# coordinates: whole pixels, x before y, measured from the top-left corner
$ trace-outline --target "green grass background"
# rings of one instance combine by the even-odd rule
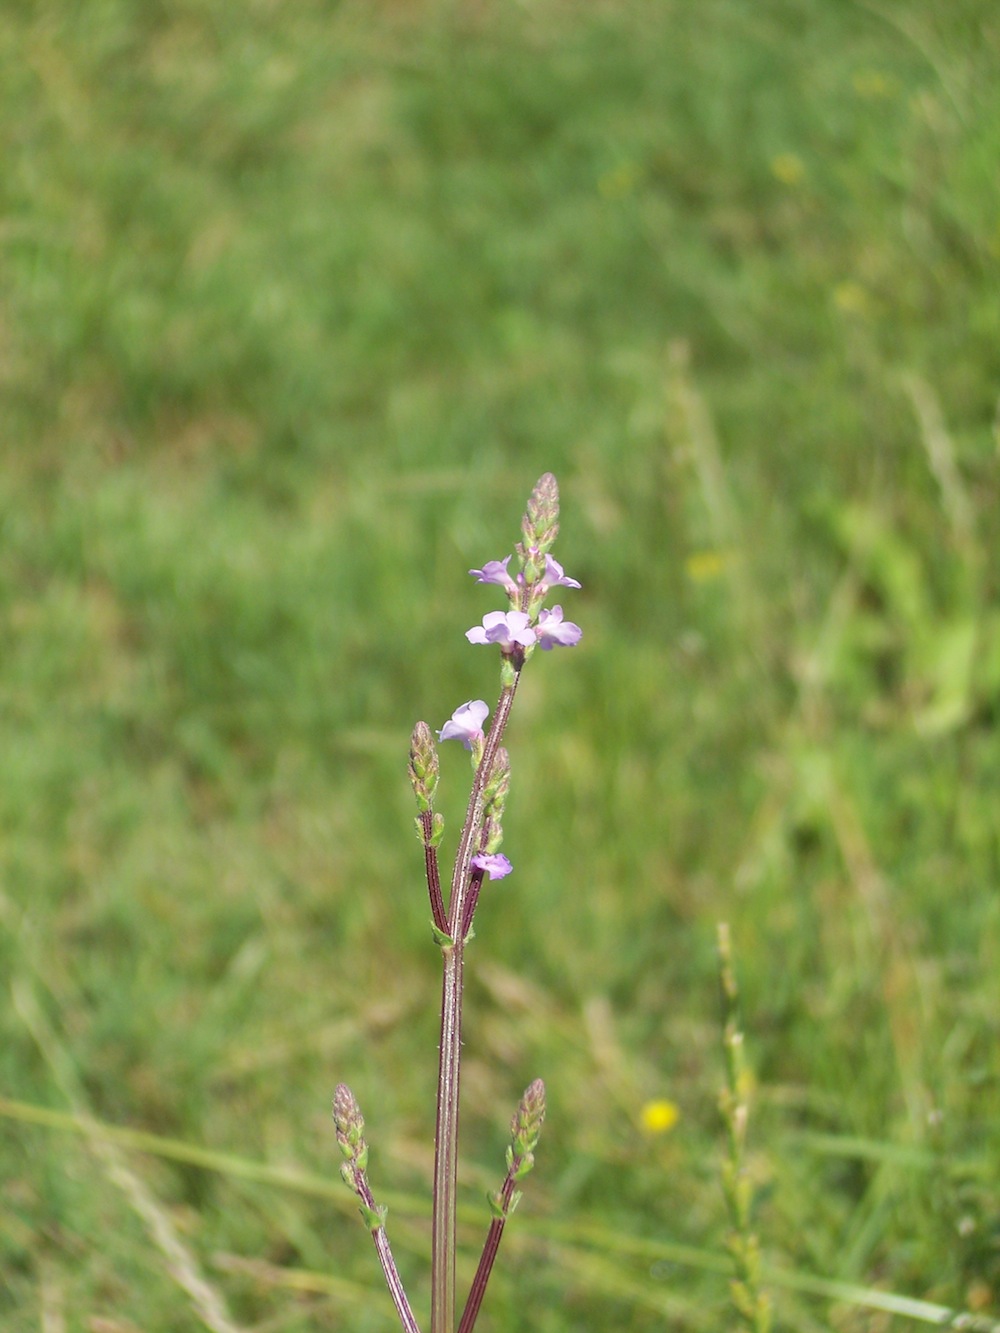
[[[125,1148],[123,1158],[244,1328],[390,1330],[395,1322],[369,1243],[340,1182],[329,1105],[335,1082],[350,1080],[369,1121],[374,1185],[416,1305],[427,1305],[428,1197],[439,981],[404,766],[411,725],[497,691],[496,662],[463,634],[501,600],[464,571],[511,551],[526,495],[543,470],[559,475],[564,505],[558,556],[585,588],[561,598],[584,643],[532,660],[509,734],[514,772],[505,846],[517,873],[485,894],[470,956],[462,1156],[462,1278],[470,1275],[517,1095],[538,1074],[550,1088],[547,1129],[480,1324],[485,1332],[728,1328],[717,1094],[722,1080],[714,923],[731,922],[755,1089],[750,1140],[756,1219],[783,1329],[884,1330],[913,1321],[792,1289],[804,1277],[858,1284],[1000,1318],[1000,931],[1000,625],[997,408],[1000,391],[1000,13],[987,0],[683,0],[275,3],[9,0],[0,29],[0,977],[0,1093],[229,1155],[218,1170]],[[5,1329],[130,1333],[202,1326],[110,1165],[83,1137],[7,1110],[0,1119],[0,1311]],[[445,749],[443,806],[455,836],[469,776],[463,753]],[[253,1161],[327,1178],[331,1198],[248,1176]],[[669,1135],[643,1134],[642,1106],[666,1097],[682,1112]]]

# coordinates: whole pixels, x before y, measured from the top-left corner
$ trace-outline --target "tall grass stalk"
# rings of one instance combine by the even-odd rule
[[[731,1228],[726,1242],[734,1263],[735,1276],[730,1286],[733,1303],[742,1323],[752,1333],[770,1333],[772,1322],[771,1297],[761,1288],[761,1259],[759,1241],[751,1226],[753,1191],[745,1160],[746,1139],[749,1114],[750,1074],[745,1060],[744,1039],[739,1020],[739,993],[733,963],[730,933],[728,923],[719,923],[717,937],[723,1010],[723,1044],[725,1056],[726,1082],[719,1103],[727,1134],[727,1153],[722,1165],[722,1182]]]

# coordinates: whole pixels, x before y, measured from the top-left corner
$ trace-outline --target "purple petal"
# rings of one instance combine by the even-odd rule
[[[547,587],[564,586],[580,590],[581,584],[577,581],[565,575],[562,565],[550,555],[546,555],[545,573],[543,580]]]
[[[513,868],[507,857],[501,853],[491,854],[480,853],[472,858],[471,865],[476,868],[484,871],[489,874],[491,881],[503,878],[511,872]]]
[[[573,622],[563,622],[562,606],[555,606],[550,610],[543,610],[540,614],[536,630],[537,637],[541,648],[546,652],[556,646],[575,646],[582,637],[582,629]]]
[[[489,713],[489,705],[481,699],[467,702],[454,711],[452,717],[437,734],[441,742],[450,739],[462,740],[465,749],[471,749],[473,741],[483,739],[483,724]]]
[[[535,642],[535,632],[530,625],[530,619],[526,613],[518,611],[509,612],[492,612],[483,617],[482,628],[474,627],[467,632],[466,637],[470,642],[479,644],[488,643],[497,644],[505,654],[511,652],[516,645],[529,646]]]
[[[478,582],[498,584],[504,587],[509,591],[516,591],[516,585],[513,579],[507,572],[507,567],[513,556],[508,556],[502,561],[495,560],[486,562],[482,569],[469,569],[469,574],[476,578]]]

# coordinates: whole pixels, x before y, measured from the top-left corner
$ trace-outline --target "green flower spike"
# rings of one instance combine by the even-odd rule
[[[510,786],[510,763],[509,754],[505,747],[500,746],[497,751],[490,777],[484,790],[484,807],[483,828],[481,845],[486,854],[496,853],[502,845],[503,839],[502,821],[504,809]]]
[[[425,722],[421,721],[415,725],[411,738],[408,772],[417,802],[417,807],[422,815],[431,810],[439,774],[439,761],[431,730]]]
[[[558,534],[559,499],[558,486],[554,474],[546,473],[539,480],[530,496],[522,522],[523,542],[517,545],[516,550],[522,564],[525,582],[529,587],[537,583],[545,569],[545,556],[554,544]]]

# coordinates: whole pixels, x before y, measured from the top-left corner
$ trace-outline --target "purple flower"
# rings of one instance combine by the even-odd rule
[[[557,586],[564,586],[576,589],[581,589],[581,583],[569,577],[565,576],[563,566],[550,555],[545,556],[545,570],[542,582],[549,588]]]
[[[513,867],[505,855],[497,853],[493,854],[479,853],[472,858],[471,865],[475,868],[487,872],[491,880],[498,880],[511,873]]]
[[[466,750],[471,750],[474,742],[483,742],[483,724],[490,711],[487,702],[480,700],[473,700],[465,703],[455,710],[451,718],[438,733],[440,742],[450,739],[461,740]]]
[[[482,626],[477,626],[467,631],[466,637],[472,644],[498,644],[504,654],[510,654],[516,646],[528,647],[535,643],[535,632],[529,624],[529,617],[526,613],[518,611],[504,612],[492,612],[483,617]]]
[[[579,626],[572,622],[564,622],[562,608],[558,605],[549,610],[544,610],[540,613],[536,629],[537,640],[543,650],[550,650],[555,646],[575,646],[582,638],[582,631]]]
[[[501,585],[510,593],[516,593],[517,585],[507,571],[507,567],[513,556],[509,556],[502,561],[489,561],[480,569],[473,569],[468,572],[481,583],[492,583]]]

